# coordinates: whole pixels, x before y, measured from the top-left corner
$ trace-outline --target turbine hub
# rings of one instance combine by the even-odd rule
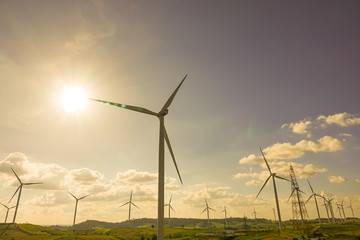
[[[168,109],[163,109],[165,110],[161,110],[157,115],[158,117],[165,116],[168,114]]]

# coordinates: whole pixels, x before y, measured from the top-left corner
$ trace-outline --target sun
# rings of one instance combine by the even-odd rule
[[[61,95],[61,104],[65,111],[69,112],[73,112],[78,111],[84,109],[85,105],[86,98],[85,91],[80,87],[69,87],[65,89],[64,90]]]

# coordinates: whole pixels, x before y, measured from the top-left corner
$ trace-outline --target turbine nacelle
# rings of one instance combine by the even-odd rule
[[[169,111],[167,110],[169,109],[164,109],[160,111],[157,115],[157,117],[163,117],[167,115]]]

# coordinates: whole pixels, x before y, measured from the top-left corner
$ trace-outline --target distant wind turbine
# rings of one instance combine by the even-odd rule
[[[207,215],[208,223],[210,222],[209,211],[210,210],[216,211],[215,210],[208,206],[208,203],[206,197],[205,199],[206,207],[205,208],[201,213],[201,214],[206,211],[207,211]]]
[[[177,165],[173,151],[171,146],[167,132],[165,128],[164,119],[168,113],[168,109],[172,102],[179,89],[186,78],[187,73],[183,79],[166,102],[160,111],[157,113],[141,107],[122,104],[101,100],[90,98],[88,99],[95,101],[107,104],[138,112],[151,115],[159,118],[160,122],[159,141],[159,152],[158,175],[158,236],[157,236],[159,240],[163,240],[164,238],[164,185],[164,171],[165,167],[164,160],[164,140],[165,140],[169,149],[171,155],[178,175],[181,183],[182,181]]]
[[[325,196],[321,196],[324,200],[326,203],[325,207],[326,206],[327,206],[330,212],[332,218],[332,222],[335,223],[335,218],[332,205],[332,201],[334,200],[334,197],[330,199],[326,199],[326,197]]]
[[[274,220],[276,221],[276,219],[275,208],[272,208],[274,216]]]
[[[132,195],[133,191],[131,191],[130,198],[130,200],[122,205],[120,207],[124,206],[128,204],[129,204],[129,212],[128,219],[130,222],[131,216],[131,205],[133,205],[139,209],[139,207],[132,202]]]
[[[315,193],[308,179],[307,180],[307,181],[312,192],[312,193],[308,199],[305,203],[306,204],[313,196],[314,198],[314,199],[317,211],[319,223],[321,224],[321,219],[320,215],[317,201],[316,196],[319,196],[319,194]]]
[[[341,211],[341,205],[340,204],[336,204],[338,209],[341,221],[344,221]]]
[[[340,206],[342,210],[343,213],[344,221],[346,221],[346,217],[343,204],[343,200],[342,199]]]
[[[170,220],[170,210],[173,210],[175,213],[175,211],[171,205],[172,198],[172,194],[169,201],[169,202],[163,206],[168,206],[168,217]]]
[[[282,229],[282,225],[281,218],[280,209],[279,205],[277,192],[276,187],[275,178],[276,178],[291,182],[290,181],[290,180],[284,178],[276,175],[276,173],[272,173],[268,163],[261,149],[260,147],[260,150],[262,154],[262,155],[267,167],[270,174],[268,178],[266,180],[264,184],[260,190],[256,197],[258,197],[262,190],[265,186],[270,178],[272,178],[273,182],[273,186],[274,190],[276,205],[278,214],[279,224],[279,228]]]
[[[86,195],[82,197],[78,198],[75,196],[70,192],[67,192],[76,200],[75,209],[73,223],[73,227],[75,224],[77,211],[78,201],[79,201],[91,195],[91,194]]]
[[[328,221],[328,223],[330,223],[329,212],[329,207],[325,199],[326,198],[323,198],[324,204],[323,204],[325,207],[327,215]],[[321,194],[320,197],[322,197]]]
[[[19,187],[17,189],[9,201],[9,204],[11,201],[18,191],[19,191],[14,215],[13,219],[13,223],[15,223],[17,212],[19,206],[21,194],[23,186],[30,185],[42,184],[42,182],[28,183],[23,183],[19,177],[13,169],[11,167],[11,169],[20,183]]]
[[[254,211],[252,213],[254,216],[255,223],[257,223],[256,212],[254,207]]]
[[[3,205],[7,210],[4,223],[8,222],[7,221],[8,214],[10,209],[17,207],[15,206],[17,205],[10,207],[9,207],[5,205],[2,203],[0,204]]]
[[[223,212],[224,212],[225,218],[225,228],[227,225],[227,215],[228,213],[226,209],[226,206],[224,206],[224,210],[220,211]]]
[[[355,218],[353,209],[352,204],[350,199],[350,205],[346,208],[350,208],[352,213],[353,218]]]

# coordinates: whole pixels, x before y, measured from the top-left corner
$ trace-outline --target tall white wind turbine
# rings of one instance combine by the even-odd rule
[[[206,197],[205,199],[206,207],[205,208],[201,213],[201,214],[206,211],[207,211],[207,215],[208,223],[210,222],[209,210],[211,210],[216,211],[207,205],[209,204],[208,203]]]
[[[82,197],[78,198],[72,194],[73,193],[67,192],[76,200],[75,209],[73,223],[73,227],[75,224],[77,212],[78,201],[79,201],[89,196],[90,195],[92,194],[89,194]]]
[[[156,117],[160,120],[159,143],[159,152],[158,175],[158,234],[157,238],[160,240],[164,240],[164,171],[165,167],[164,160],[164,140],[165,140],[169,149],[171,155],[178,175],[181,183],[182,181],[177,165],[173,151],[171,146],[167,132],[165,128],[164,119],[168,113],[168,109],[172,102],[179,89],[186,78],[187,74],[186,75],[158,113],[152,111],[141,107],[122,104],[101,100],[90,98],[88,99],[95,101],[111,105],[138,112],[151,115]]]
[[[344,221],[346,221],[346,217],[343,204],[343,200],[342,199],[340,206],[342,210],[343,213]]]
[[[133,205],[139,209],[139,207],[132,202],[132,195],[133,191],[131,191],[130,198],[130,200],[122,205],[120,207],[124,206],[128,204],[129,204],[129,212],[128,219],[130,222],[131,216],[131,205]]]
[[[172,194],[169,201],[169,202],[163,206],[168,206],[168,217],[170,220],[170,212],[172,209],[175,213],[175,211],[171,205],[172,198]]]
[[[9,207],[5,205],[2,203],[0,204],[3,205],[7,210],[4,223],[8,222],[7,221],[8,214],[10,209],[17,207],[15,206]]]
[[[262,190],[265,186],[270,178],[272,178],[273,182],[273,186],[274,190],[276,204],[278,216],[279,222],[279,226],[280,230],[282,229],[282,225],[281,218],[280,210],[278,198],[276,186],[275,179],[276,178],[287,181],[291,182],[290,181],[290,180],[284,178],[276,175],[276,173],[271,172],[271,170],[267,161],[263,153],[261,147],[260,149],[262,155],[267,167],[270,174],[268,178],[266,180],[256,197],[258,197]]]
[[[255,223],[257,223],[256,212],[254,207],[254,211],[251,213],[254,215],[254,219]]]
[[[15,211],[13,219],[13,223],[15,223],[16,218],[17,214],[18,206],[19,208],[20,199],[22,191],[23,186],[30,185],[42,184],[42,182],[28,183],[23,183],[19,177],[13,169],[11,167],[11,169],[15,175],[18,180],[20,184],[19,186],[9,201],[9,204],[11,201],[18,191],[19,191],[18,196],[17,202],[16,204]]]
[[[321,219],[318,206],[317,199],[316,197],[321,195],[318,195],[320,194],[315,193],[308,179],[307,180],[307,181],[312,192],[312,193],[305,203],[305,204],[313,197],[314,199],[317,211],[319,223],[321,224]]]

